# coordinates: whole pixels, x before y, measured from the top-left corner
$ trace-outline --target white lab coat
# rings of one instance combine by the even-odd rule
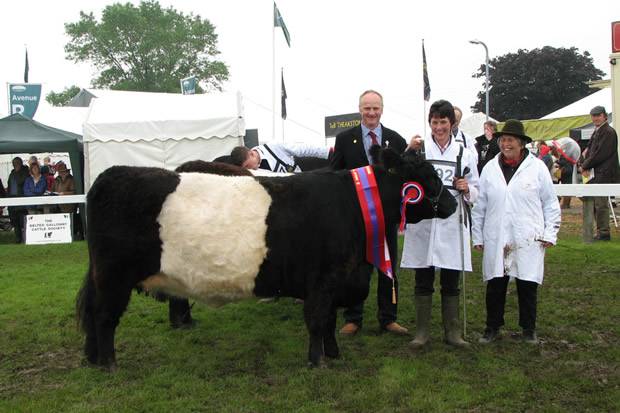
[[[561,220],[560,208],[549,172],[544,163],[529,153],[507,185],[499,163],[501,154],[497,154],[483,169],[480,179],[480,194],[472,211],[473,227],[473,245],[484,245],[483,264],[483,277],[485,281],[507,274],[512,277],[541,284],[543,280],[545,250],[540,240],[556,243]]]
[[[426,268],[432,266],[439,268],[458,270],[463,270],[461,260],[461,250],[464,256],[465,271],[471,271],[470,229],[459,223],[459,212],[458,207],[456,212],[449,217],[444,219],[436,218],[423,220],[416,224],[408,224],[405,231],[403,252],[401,262],[401,267],[408,268]],[[432,163],[442,179],[444,184],[453,195],[461,197],[452,186],[452,181],[455,171],[455,162],[462,145],[453,139],[443,154],[432,138],[425,141],[425,150],[426,160]],[[476,161],[469,150],[463,149],[461,169],[469,168],[469,172],[465,176],[468,182],[469,190],[469,197],[465,197],[465,202],[475,203],[478,195],[479,181]],[[458,233],[459,229],[463,234],[463,241],[462,246]]]
[[[261,161],[265,160],[268,164],[269,168],[272,172],[301,172],[301,169],[295,163],[294,157],[315,157],[327,159],[329,155],[329,147],[312,146],[301,144],[289,145],[285,145],[277,143],[266,143],[268,144],[256,146],[252,149],[257,151],[260,155]],[[267,151],[266,145],[269,149]]]

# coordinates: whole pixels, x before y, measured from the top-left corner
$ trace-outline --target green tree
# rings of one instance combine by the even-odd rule
[[[71,40],[65,45],[65,51],[68,59],[77,62],[91,62],[101,72],[93,81],[94,87],[124,90],[170,92],[180,92],[180,79],[195,75],[205,90],[220,89],[222,82],[228,79],[228,69],[224,62],[213,59],[219,53],[217,46],[217,37],[214,26],[207,20],[193,14],[186,15],[170,7],[163,10],[157,1],[143,1],[137,7],[129,3],[123,4],[117,3],[106,6],[102,13],[101,22],[96,21],[94,15],[81,12],[79,22],[65,24],[65,31]]]
[[[75,96],[80,92],[81,88],[75,85],[63,89],[65,90],[57,93],[53,91],[47,94],[45,99],[49,103],[54,106],[64,106]]]
[[[517,53],[509,53],[492,59],[489,63],[489,86],[490,116],[501,121],[512,118],[523,119],[537,119],[595,92],[585,82],[592,80],[600,80],[605,73],[595,67],[590,54],[585,50],[582,55],[576,48],[557,48],[546,46],[529,51],[520,48]],[[484,112],[486,95],[484,89],[478,93],[478,101],[471,107],[474,112]],[[484,79],[486,66],[482,65],[472,77]]]

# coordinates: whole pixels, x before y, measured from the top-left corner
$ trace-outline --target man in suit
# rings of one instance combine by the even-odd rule
[[[603,106],[595,106],[590,113],[595,130],[591,137],[587,148],[584,152],[584,158],[579,170],[585,175],[590,173],[588,171],[594,170],[594,177],[588,183],[616,183],[620,182],[620,170],[617,146],[618,143],[616,131],[609,125],[606,111]],[[603,241],[610,241],[609,214],[609,202],[608,197],[595,197],[594,202],[597,233],[594,240]]]
[[[369,152],[372,145],[377,145],[393,148],[400,153],[404,152],[407,146],[406,142],[398,133],[383,126],[380,121],[383,110],[383,100],[381,94],[373,90],[367,90],[359,97],[359,109],[361,116],[361,125],[344,131],[337,135],[331,164],[332,169],[353,169],[369,165],[371,161]],[[408,330],[397,323],[397,305],[392,303],[392,281],[384,274],[379,271],[377,292],[378,314],[379,322],[382,330],[397,334],[407,334]],[[339,333],[346,335],[355,335],[362,326],[363,316],[363,304],[347,308],[344,313],[345,324]],[[397,237],[398,227],[386,227],[386,238],[392,264],[397,262]],[[396,268],[393,267],[396,295],[398,295],[398,283],[396,279]]]

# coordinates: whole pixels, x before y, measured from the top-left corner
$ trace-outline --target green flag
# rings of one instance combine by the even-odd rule
[[[288,45],[290,48],[290,35],[282,17],[274,1],[274,27],[281,27],[285,38]]]

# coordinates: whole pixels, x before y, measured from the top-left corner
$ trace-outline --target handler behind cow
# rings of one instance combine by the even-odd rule
[[[525,135],[523,124],[517,120],[507,120],[502,131],[494,134],[499,137],[500,154],[487,164],[483,170],[480,182],[480,193],[473,211],[473,245],[476,250],[483,250],[483,278],[487,282],[486,297],[487,320],[484,335],[479,341],[488,344],[499,337],[499,328],[504,325],[504,308],[509,276],[516,279],[519,307],[519,324],[523,330],[523,341],[533,344],[538,343],[536,332],[537,287],[543,280],[545,249],[555,245],[560,224],[560,208],[547,167],[525,148],[526,143],[531,142],[531,138]]]
[[[371,161],[370,150],[371,146],[376,145],[393,148],[399,153],[403,153],[408,144],[398,133],[383,126],[380,121],[383,110],[383,100],[381,94],[373,90],[367,90],[360,95],[359,102],[359,111],[361,115],[361,125],[355,127],[342,132],[337,135],[331,165],[332,169],[353,169],[364,166],[369,165]],[[392,287],[394,286],[396,298],[398,294],[398,283],[396,279],[396,265],[393,269],[394,283],[383,273],[379,271],[377,293],[378,317],[381,329],[396,334],[407,334],[408,330],[397,323],[397,304],[392,301]],[[355,335],[362,326],[364,303],[346,308],[344,312],[345,324],[339,332],[345,335]],[[397,262],[397,239],[398,229],[395,225],[386,228],[386,238],[392,263]]]
[[[416,336],[410,344],[415,348],[423,347],[429,341],[432,303],[432,295],[434,291],[435,270],[440,269],[441,296],[442,300],[442,316],[445,333],[445,340],[449,345],[464,346],[470,344],[462,339],[458,321],[459,289],[459,275],[461,271],[471,271],[470,233],[467,218],[470,204],[475,202],[478,192],[478,179],[477,162],[471,151],[466,149],[454,138],[452,131],[455,120],[454,108],[450,102],[440,99],[431,105],[428,119],[431,129],[431,139],[427,139],[424,149],[426,158],[434,167],[443,181],[445,187],[449,188],[454,196],[460,196],[459,207],[462,211],[445,219],[428,219],[406,227],[401,267],[415,269]]]
[[[251,149],[244,146],[235,147],[231,152],[230,159],[232,164],[253,170],[261,169],[281,173],[301,172],[303,170],[296,164],[295,157],[313,157],[323,159],[328,159],[331,148],[305,145],[286,145],[273,143],[256,146]]]

